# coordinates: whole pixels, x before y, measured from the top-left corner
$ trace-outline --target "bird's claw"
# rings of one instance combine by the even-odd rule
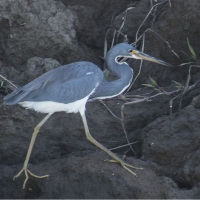
[[[34,174],[30,171],[30,170],[25,167],[23,167],[18,174],[14,176],[13,180],[15,180],[15,178],[18,178],[22,173],[24,170],[25,176],[26,177],[23,184],[23,189],[25,189],[26,183],[29,177],[29,175],[27,174],[29,174],[34,177],[37,178],[45,178],[50,176],[48,175],[39,176]]]
[[[135,174],[132,170],[128,169],[131,168],[139,170],[143,170],[143,168],[139,168],[131,165],[121,160],[106,160],[104,161],[111,162],[120,163],[122,166],[124,168],[128,171],[135,176],[137,176],[136,173]]]
[[[109,162],[118,163],[120,162],[116,160],[109,160],[107,159],[103,161]]]

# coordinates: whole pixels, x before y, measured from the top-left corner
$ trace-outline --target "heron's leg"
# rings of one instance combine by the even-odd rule
[[[34,177],[39,178],[43,178],[48,177],[48,175],[40,176],[35,175],[27,168],[30,157],[34,143],[38,133],[43,124],[44,124],[53,113],[49,113],[34,129],[34,132],[33,132],[30,144],[28,150],[24,164],[22,168],[19,173],[15,176],[14,176],[13,180],[14,179],[20,176],[22,172],[24,172],[26,177],[24,182],[23,184],[23,188],[24,190],[27,181],[29,177],[28,174],[29,174]]]
[[[83,121],[84,126],[87,139],[95,145],[104,151],[112,157],[116,162],[119,162],[122,166],[123,167],[127,170],[134,175],[136,175],[133,171],[128,168],[141,169],[143,168],[138,168],[133,166],[129,164],[128,164],[118,157],[112,152],[97,141],[92,137],[89,131],[88,124],[87,126],[87,121],[84,113],[82,114],[81,112],[81,116]]]

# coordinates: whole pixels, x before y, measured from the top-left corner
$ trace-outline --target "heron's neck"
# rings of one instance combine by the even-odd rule
[[[109,70],[113,75],[117,76],[117,80],[116,80],[109,82],[108,81],[104,79],[96,89],[94,93],[91,95],[91,99],[101,99],[110,98],[116,96],[120,94],[127,89],[131,82],[133,77],[133,71],[129,66],[129,65],[125,63],[119,64],[114,61],[108,62],[110,61],[107,61],[107,65]]]
[[[120,63],[118,63],[114,60],[109,60],[108,58],[107,63],[108,70],[112,73],[112,74],[116,76],[120,79],[121,79],[125,80],[128,75],[128,78],[130,78],[130,75],[132,77],[133,70],[130,67],[126,62]]]

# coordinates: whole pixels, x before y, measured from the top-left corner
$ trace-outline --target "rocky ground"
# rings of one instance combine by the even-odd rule
[[[13,177],[21,169],[34,127],[45,116],[18,106],[6,106],[2,105],[4,93],[0,93],[0,198],[101,198],[196,198],[200,198],[200,133],[199,129],[200,121],[200,97],[199,86],[184,95],[182,105],[182,109],[178,111],[179,100],[174,101],[173,114],[169,116],[169,102],[171,98],[164,95],[158,97],[149,102],[127,106],[125,110],[125,125],[131,142],[138,141],[133,145],[136,155],[132,154],[128,147],[113,151],[121,157],[126,153],[126,162],[138,167],[143,167],[145,170],[135,170],[137,178],[117,164],[105,162],[110,157],[86,140],[80,116],[76,114],[56,113],[49,119],[40,131],[31,156],[29,167],[33,172],[40,175],[49,174],[49,178],[43,179],[30,178],[27,183],[26,188],[22,189],[24,175],[13,181]],[[129,44],[134,42],[136,33],[151,8],[150,2],[158,3],[162,1],[153,1],[141,0],[136,2],[128,0],[101,0],[97,1],[65,0],[60,1],[46,0],[38,1],[14,0],[0,0],[0,74],[20,85],[26,84],[41,74],[60,65],[81,60],[91,61],[103,68],[102,60],[105,35],[110,26],[110,31],[107,36],[108,44],[111,44],[114,29],[119,30],[123,20],[124,12],[127,8],[136,7],[128,11],[124,25],[121,32],[127,35]],[[188,65],[178,66],[183,63],[194,61],[184,54],[190,55],[187,43],[187,36],[199,59],[200,55],[200,20],[200,2],[196,0],[174,0],[160,4],[139,31],[139,35],[148,28],[158,33],[168,44],[151,31],[146,32],[145,43],[145,53],[173,64],[175,68],[168,68],[144,61],[140,76],[132,87],[134,91],[149,81],[149,75],[155,79],[159,85],[170,91],[175,89],[172,79],[185,85],[188,73]],[[109,148],[127,144],[120,121],[115,118],[98,102],[89,102],[87,106],[87,116],[90,130],[95,139]],[[116,115],[120,116],[120,109],[123,102],[118,100],[110,100],[105,102]],[[200,79],[200,73],[198,68],[192,68],[190,86]],[[129,61],[130,66],[134,68],[136,74],[139,70],[139,61]],[[148,93],[148,89],[143,88],[135,94]],[[122,42],[125,38],[120,35],[116,43]],[[179,59],[172,51],[178,53]]]

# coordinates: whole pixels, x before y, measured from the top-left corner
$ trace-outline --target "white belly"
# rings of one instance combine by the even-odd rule
[[[43,113],[51,113],[64,111],[68,113],[75,113],[80,112],[81,115],[83,115],[85,111],[85,105],[89,97],[90,96],[86,96],[86,97],[80,100],[74,101],[76,102],[69,103],[67,104],[50,101],[38,102],[26,101],[18,103],[22,106],[27,108],[28,109],[32,109],[38,112]]]

